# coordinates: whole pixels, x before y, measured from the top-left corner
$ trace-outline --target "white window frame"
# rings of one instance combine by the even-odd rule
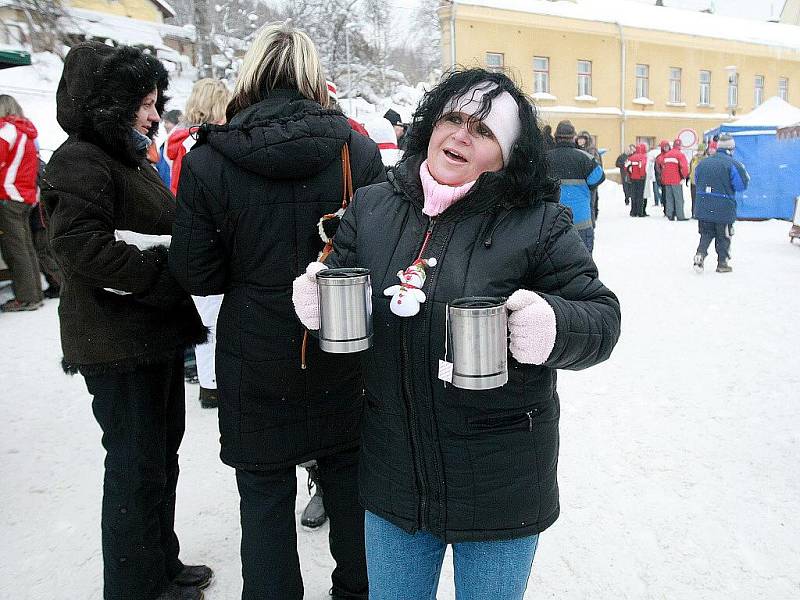
[[[550,61],[549,57],[539,56],[534,56],[533,62],[534,76],[534,93],[550,93]],[[537,61],[544,61],[544,69],[537,68]]]
[[[711,96],[712,74],[710,70],[700,70],[699,75],[699,105],[704,106],[711,106]],[[707,81],[704,81],[704,75],[707,74]]]
[[[502,72],[504,69],[504,54],[496,52],[486,52],[486,67],[488,71],[495,72]],[[499,65],[495,62],[499,56]]]
[[[649,64],[636,64],[635,69],[635,91],[636,98],[649,98]]]
[[[636,144],[644,143],[647,147],[648,151],[656,147],[656,140],[655,136],[636,136]]]
[[[682,68],[670,67],[669,72],[670,77],[669,82],[669,94],[670,102],[677,104],[682,102]]]
[[[734,73],[728,76],[728,108],[734,108],[738,107],[739,89],[739,73]]]
[[[763,103],[764,99],[765,75],[755,75],[754,80],[754,106],[757,107]]]
[[[577,62],[577,96],[592,96],[592,61],[583,59],[579,59]],[[588,66],[588,70],[581,70],[584,66]]]
[[[789,92],[789,79],[786,77],[780,77],[778,83],[778,96],[783,100],[788,102]]]

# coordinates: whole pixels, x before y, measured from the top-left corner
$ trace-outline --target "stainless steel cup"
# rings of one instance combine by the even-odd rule
[[[508,380],[507,357],[507,314],[505,304],[507,298],[495,297],[466,297],[449,302],[448,309],[449,346],[453,365],[452,384],[458,388],[473,390],[486,390],[503,386]]]
[[[320,349],[330,353],[349,353],[361,351],[371,347],[373,330],[372,325],[371,285],[369,270],[361,268],[339,268],[323,270],[317,273],[318,293],[320,312],[320,327],[319,331]]]

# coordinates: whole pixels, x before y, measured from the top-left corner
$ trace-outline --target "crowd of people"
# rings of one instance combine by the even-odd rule
[[[702,272],[710,243],[714,241],[718,258],[717,273],[730,273],[730,245],[736,218],[736,193],[746,190],[749,183],[749,175],[743,164],[733,158],[735,139],[728,134],[716,135],[706,143],[699,144],[690,161],[686,157],[680,139],[675,139],[671,146],[668,140],[662,140],[658,147],[650,150],[642,143],[629,145],[614,163],[619,170],[625,198],[625,204],[630,206],[630,217],[647,217],[646,206],[651,199],[654,207],[661,205],[665,217],[672,221],[689,221],[684,211],[684,187],[689,186],[691,202],[691,218],[697,219],[700,241],[692,263],[696,272]]]
[[[57,120],[69,137],[41,172],[34,127],[11,96],[0,96],[0,248],[12,274],[14,295],[2,311],[35,310],[46,297],[58,297],[64,371],[84,378],[106,453],[101,522],[106,600],[198,600],[214,576],[210,566],[183,564],[174,525],[179,448],[185,427],[185,349],[194,347],[202,407],[219,409],[221,460],[234,469],[240,498],[243,600],[299,600],[304,594],[295,529],[296,465],[305,466],[317,491],[301,519],[310,528],[329,520],[333,599],[428,599],[435,596],[445,549],[452,545],[458,597],[522,599],[541,534],[560,514],[556,473],[559,410],[555,370],[588,368],[608,358],[620,336],[620,302],[600,280],[592,258],[599,207],[598,186],[606,179],[601,156],[589,131],[578,132],[569,120],[541,129],[532,104],[508,76],[476,68],[453,70],[423,97],[409,125],[393,109],[366,125],[344,115],[309,36],[286,23],[264,26],[248,48],[233,92],[221,80],[199,79],[182,110],[164,111],[170,78],[158,59],[136,48],[84,42],[67,53],[57,95]],[[692,184],[692,215],[698,219],[701,237],[693,265],[700,271],[712,240],[716,242],[719,272],[727,272],[737,193],[748,185],[747,170],[731,156],[736,142],[722,135],[688,163],[677,140],[652,150],[633,144],[617,159],[630,216],[645,217],[648,198],[671,220],[683,221],[683,183]],[[441,381],[438,364],[446,355],[447,304],[461,296],[507,297],[509,382],[499,389],[467,392]],[[319,347],[318,271],[338,267],[369,268],[373,292],[374,347],[362,354],[329,354]],[[400,314],[384,292],[409,270],[426,272],[419,315]],[[381,152],[400,150],[400,161],[386,169]],[[160,147],[154,142],[161,123],[168,134]],[[42,292],[40,270],[50,286]]]

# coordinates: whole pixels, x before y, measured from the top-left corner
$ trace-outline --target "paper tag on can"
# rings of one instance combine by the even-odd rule
[[[707,193],[712,193],[712,187],[710,186],[706,186],[705,191]]]
[[[441,380],[448,383],[452,383],[453,371],[453,363],[445,360],[439,360],[438,377]]]

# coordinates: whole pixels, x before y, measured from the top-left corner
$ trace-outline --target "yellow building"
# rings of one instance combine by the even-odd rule
[[[179,72],[185,66],[192,64],[194,57],[195,31],[193,27],[183,27],[164,23],[165,19],[176,16],[175,11],[166,0],[61,0],[59,11],[64,13],[57,21],[70,46],[82,41],[91,40],[147,47],[161,59],[173,65],[172,69]],[[30,6],[19,0],[0,0],[0,14],[4,27],[0,28],[0,43],[32,48],[35,44],[36,29],[30,30]]]
[[[89,10],[143,21],[163,23],[165,18],[176,16],[175,10],[164,0],[63,0],[64,5],[71,8]]]
[[[597,145],[615,156],[628,143],[643,141],[651,145],[663,139],[673,140],[683,128],[694,129],[698,134],[738,115],[745,114],[773,95],[800,102],[800,30],[790,8],[798,3],[789,0],[782,24],[727,17],[622,0],[448,0],[440,10],[443,65],[475,65],[506,70],[535,100],[541,119],[554,127],[561,119],[570,119],[578,130],[586,129],[596,136]]]

